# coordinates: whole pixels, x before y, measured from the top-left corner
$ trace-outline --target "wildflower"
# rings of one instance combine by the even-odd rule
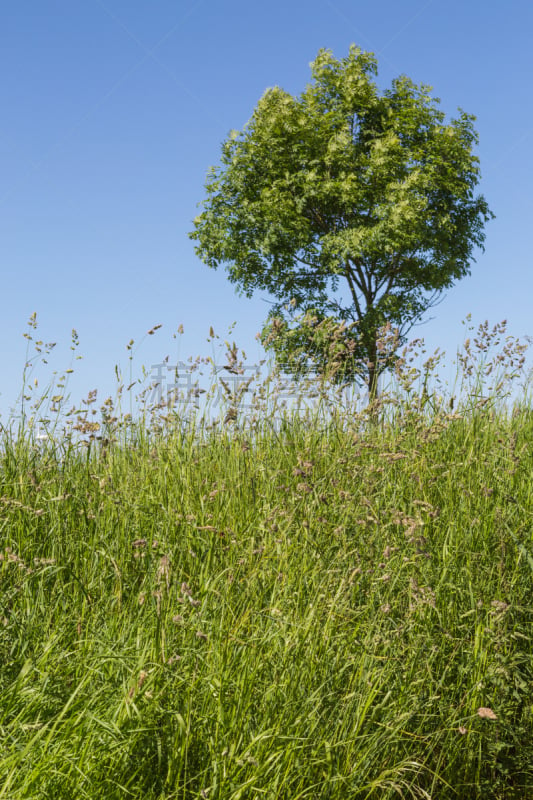
[[[228,423],[236,420],[237,418],[237,411],[234,407],[230,407],[224,419],[224,424],[228,424]]]
[[[171,571],[170,568],[170,561],[167,555],[163,555],[160,560],[157,572],[157,581],[159,586],[164,583],[165,583],[168,591],[170,584]]]
[[[132,542],[132,547],[135,548],[143,548],[147,545],[147,540],[143,538],[139,539],[137,539]]]
[[[509,604],[503,601],[497,600],[493,600],[492,602],[491,600],[491,606],[497,611],[502,612],[506,611],[509,607]]]
[[[497,720],[497,716],[491,708],[485,707],[480,707],[477,711],[478,716],[483,719]]]

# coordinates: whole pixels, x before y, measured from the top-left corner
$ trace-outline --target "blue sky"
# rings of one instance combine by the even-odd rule
[[[231,323],[237,323],[232,336],[254,362],[264,355],[255,338],[268,312],[267,294],[240,298],[221,269],[213,272],[200,262],[187,235],[202,199],[207,168],[219,162],[220,146],[231,129],[242,129],[267,86],[278,85],[297,95],[310,80],[309,63],[323,46],[344,57],[352,42],[376,54],[379,65],[378,83],[383,89],[400,73],[432,86],[444,112],[453,117],[458,107],[477,116],[483,192],[497,218],[487,225],[486,253],[478,253],[471,276],[456,284],[416,334],[453,355],[465,333],[460,321],[470,312],[474,321],[508,319],[510,332],[520,337],[532,333],[530,308],[533,289],[529,237],[533,216],[533,110],[531,98],[533,6],[524,0],[503,3],[456,0],[378,0],[373,3],[346,0],[252,3],[248,0],[20,0],[2,6],[0,32],[0,104],[3,112],[0,127],[0,235],[2,280],[0,422],[18,395],[24,363],[26,319],[37,311],[40,339],[59,342],[42,378],[69,366],[71,328],[77,329],[83,361],[78,362],[70,387],[74,401],[98,387],[100,401],[115,390],[114,365],[128,369],[126,345],[133,338],[137,345],[153,325],[163,324],[155,336],[145,338],[135,355],[134,375],[169,356],[169,363],[191,356],[213,354],[206,340],[210,325],[224,338]],[[177,339],[171,337],[181,323],[186,333]]]

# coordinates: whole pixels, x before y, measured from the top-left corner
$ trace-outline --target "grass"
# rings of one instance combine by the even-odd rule
[[[397,798],[523,800],[533,797],[533,413],[526,402],[508,412],[495,396],[473,399],[474,389],[452,413],[434,394],[421,400],[407,379],[402,401],[391,399],[389,413],[317,414],[258,417],[251,427],[230,419],[226,425],[183,424],[167,415],[159,425],[113,417],[110,403],[103,405],[100,429],[80,412],[76,429],[57,441],[37,439],[29,423],[14,435],[4,430],[0,453],[0,798],[190,800],[316,800]]]

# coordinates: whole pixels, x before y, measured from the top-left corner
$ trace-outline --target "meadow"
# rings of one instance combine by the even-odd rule
[[[193,800],[390,800],[394,798],[528,800],[533,792],[533,413],[527,387],[510,401],[509,384],[523,376],[525,347],[505,337],[505,328],[484,326],[458,357],[458,383],[448,391],[430,380],[438,356],[416,369],[406,354],[398,366],[395,388],[367,407],[349,408],[325,395],[308,410],[277,406],[275,391],[257,390],[253,413],[244,418],[237,412],[240,399],[227,387],[228,406],[218,420],[182,416],[162,404],[149,416],[124,415],[111,397],[97,409],[95,396],[67,417],[66,428],[38,437],[34,416],[43,399],[24,411],[17,424],[0,430],[0,798],[67,800]],[[239,370],[236,348],[229,348],[228,375]],[[61,403],[50,389],[46,413]]]

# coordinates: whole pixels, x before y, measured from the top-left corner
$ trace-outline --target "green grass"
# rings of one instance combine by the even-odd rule
[[[248,432],[233,423],[221,428],[166,426],[162,431],[133,423],[100,442],[88,428],[79,443],[69,436],[58,446],[36,441],[30,429],[2,436],[0,459],[0,798],[94,799],[325,800],[406,798],[528,800],[533,794],[533,414],[526,405],[512,413],[482,402],[452,413],[417,411],[413,404],[395,407],[394,416],[311,418],[289,417],[277,428],[264,421]]]

